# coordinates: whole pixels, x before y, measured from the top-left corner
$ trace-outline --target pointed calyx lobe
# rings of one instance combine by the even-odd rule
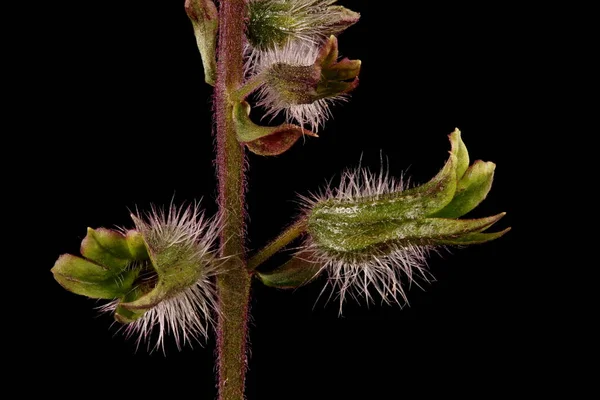
[[[51,270],[56,280],[66,289],[76,294],[99,299],[112,299],[122,297],[129,293],[141,270],[128,268],[136,262],[143,262],[148,256],[145,248],[137,232],[129,231],[125,234],[115,231],[102,228],[95,230],[88,227],[88,232],[81,245],[81,253],[83,258],[68,254],[61,255]]]
[[[471,219],[458,219],[473,209],[485,199],[492,185],[495,166],[492,162],[476,161],[470,166],[468,153],[458,129],[450,135],[451,149],[448,160],[440,172],[427,183],[408,189],[383,190],[379,193],[360,188],[360,171],[352,176],[353,181],[346,187],[353,187],[353,194],[342,193],[344,189],[340,186],[339,193],[333,191],[311,203],[307,211],[307,232],[309,236],[309,248],[305,251],[313,253],[312,259],[307,268],[316,260],[347,265],[356,262],[367,264],[372,261],[385,260],[387,252],[396,253],[403,248],[414,248],[419,246],[452,245],[467,245],[487,242],[499,238],[511,228],[489,234],[485,231],[503,217],[505,213],[483,218]],[[265,276],[260,278],[268,285],[277,286],[276,282],[283,282],[286,268],[268,273],[277,276],[277,280]],[[384,178],[371,177],[370,187],[383,186]],[[288,282],[279,286],[288,287]],[[314,276],[307,272],[310,279]]]

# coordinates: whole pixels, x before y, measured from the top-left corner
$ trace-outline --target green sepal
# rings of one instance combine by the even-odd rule
[[[114,318],[119,322],[125,324],[133,322],[141,317],[145,314],[146,310],[131,310],[123,307],[122,303],[130,302],[135,300],[139,298],[144,294],[141,288],[138,286],[121,298],[121,301],[118,305],[115,310]]]
[[[456,148],[455,153],[457,157],[456,171],[457,178],[459,182],[469,167],[470,160],[468,151],[462,139],[462,136],[460,131],[457,127],[449,136],[451,143],[453,148]]]
[[[128,242],[122,233],[112,230],[103,228],[93,229],[88,227],[86,236],[81,243],[80,252],[86,258],[93,261],[98,264],[107,267],[114,272],[119,272],[126,268],[132,259],[132,255],[130,251]]]
[[[130,255],[133,260],[140,261],[149,259],[149,254],[148,254],[145,242],[141,233],[135,230],[127,230],[125,237],[129,250]]]
[[[478,159],[472,166],[468,168],[458,184],[455,196],[451,202],[443,209],[431,215],[435,217],[448,218],[457,218],[466,214],[477,206],[485,199],[491,188],[494,176],[495,164],[491,162],[484,162]]]
[[[369,197],[360,198],[355,201],[341,201],[337,199],[325,200],[315,205],[309,216],[309,225],[317,223],[321,220],[329,220],[340,224],[353,222],[372,223],[394,219],[414,219],[424,217],[444,208],[452,199],[455,193],[457,184],[456,174],[457,154],[459,149],[458,142],[452,142],[452,147],[449,158],[440,172],[427,183],[404,191],[382,195],[377,198]]]
[[[216,81],[216,41],[218,29],[218,12],[217,8],[212,0],[185,0],[185,9],[188,16],[191,21],[196,39],[197,46],[200,52],[203,65],[206,83],[214,86]]]
[[[392,219],[371,223],[353,223],[326,221],[321,221],[311,227],[311,233],[321,249],[327,249],[331,251],[347,253],[358,253],[381,247],[416,244],[420,245],[435,244],[445,241],[457,239],[467,234],[480,232],[488,228],[505,215],[505,212],[491,217],[476,219],[468,219],[426,218],[407,220],[398,220]]]
[[[201,275],[203,266],[199,263],[194,248],[177,245],[171,245],[159,248],[154,248],[151,242],[145,237],[144,241],[149,254],[151,267],[156,273],[155,284],[151,289],[145,290],[138,297],[126,302],[121,302],[121,306],[128,310],[136,312],[140,312],[148,310],[167,298],[188,288],[195,284]],[[134,215],[130,215],[138,228],[144,224]]]
[[[250,105],[244,101],[234,105],[233,116],[239,141],[244,144],[252,152],[259,155],[268,156],[280,155],[291,148],[299,138],[305,135],[316,137],[318,136],[310,131],[299,126],[291,124],[284,124],[272,127],[256,125],[249,117],[250,109]]]
[[[100,282],[115,276],[115,272],[108,268],[92,261],[69,254],[62,254],[57,260],[54,266],[51,270],[54,274],[58,274],[68,276],[74,279],[80,279],[92,282]]]
[[[120,303],[120,307],[131,312],[142,315],[146,311],[157,305],[162,301],[168,298],[171,293],[175,292],[179,289],[187,287],[185,285],[173,284],[173,280],[165,279],[164,274],[162,279],[159,278],[154,288],[147,293],[131,301]],[[189,282],[187,286],[191,285]]]
[[[509,227],[501,231],[489,233],[472,233],[461,236],[457,238],[451,239],[438,240],[437,243],[439,244],[452,245],[458,245],[456,246],[465,245],[480,244],[488,242],[500,238],[512,229]]]
[[[282,265],[270,271],[265,272],[257,271],[256,275],[265,286],[287,289],[296,288],[306,284],[315,279],[322,269],[322,263],[314,262],[307,256],[296,255]]]
[[[132,270],[125,270],[118,274],[107,268],[85,259],[68,254],[60,256],[51,270],[56,281],[66,289],[76,294],[99,299],[114,299],[122,296],[131,290],[132,285],[138,275],[138,271]]]

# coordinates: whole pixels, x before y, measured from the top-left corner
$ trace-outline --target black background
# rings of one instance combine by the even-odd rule
[[[309,138],[280,157],[265,158],[249,154],[248,180],[249,248],[255,250],[279,232],[297,213],[296,195],[314,191],[345,168],[362,164],[378,170],[381,154],[388,159],[391,174],[407,173],[413,182],[425,182],[442,167],[449,149],[448,134],[458,126],[472,158],[496,162],[497,168],[492,192],[471,216],[488,216],[505,210],[508,214],[495,229],[514,228],[499,241],[431,256],[430,268],[437,281],[409,290],[410,307],[348,304],[341,318],[336,304],[315,303],[324,281],[293,291],[268,289],[255,282],[252,291],[251,353],[247,382],[247,399],[389,399],[422,397],[434,392],[465,395],[508,394],[533,388],[531,374],[541,360],[533,330],[537,318],[528,261],[518,255],[523,212],[519,205],[519,172],[522,160],[515,142],[530,129],[529,110],[535,82],[523,85],[518,78],[532,74],[526,60],[535,56],[535,37],[520,35],[533,16],[499,8],[473,9],[457,5],[408,7],[389,2],[343,1],[343,5],[363,14],[360,22],[340,36],[341,55],[362,60],[361,81],[350,102],[333,107],[333,117],[317,139]],[[77,252],[86,227],[129,226],[129,209],[202,198],[208,213],[214,213],[216,197],[211,113],[211,88],[203,83],[202,68],[193,33],[181,1],[155,0],[142,2],[118,1],[53,5],[37,34],[38,47],[31,45],[34,61],[29,67],[40,76],[33,106],[37,111],[21,119],[21,126],[40,133],[31,149],[36,155],[15,168],[30,167],[27,201],[43,240],[29,260],[36,279],[36,302],[23,308],[35,314],[35,328],[25,330],[29,343],[22,356],[29,361],[23,372],[52,382],[45,390],[61,395],[112,394],[146,397],[166,389],[174,399],[185,395],[200,399],[215,399],[214,336],[202,347],[178,351],[172,342],[167,345],[166,354],[148,353],[117,333],[110,316],[97,314],[97,302],[65,292],[53,279],[49,271],[59,254]]]

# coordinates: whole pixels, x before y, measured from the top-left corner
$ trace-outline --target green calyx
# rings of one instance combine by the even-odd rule
[[[503,235],[508,229],[495,233],[482,233],[505,215],[502,213],[487,218],[471,219],[457,219],[473,209],[485,198],[491,187],[495,167],[493,163],[477,161],[470,167],[468,153],[458,129],[450,135],[451,151],[447,162],[440,172],[430,181],[422,185],[406,190],[345,200],[335,198],[321,201],[315,204],[308,214],[308,231],[316,247],[320,250],[331,254],[346,255],[356,258],[385,254],[389,250],[411,245],[434,245],[441,244],[464,245],[487,242]]]
[[[298,39],[311,41],[340,33],[360,19],[359,14],[343,7],[332,5],[337,1],[333,0],[252,0],[248,2],[247,38],[253,47],[260,50],[269,50],[286,45],[288,41]]]
[[[274,91],[282,102],[290,105],[309,104],[322,99],[336,97],[350,92],[358,86],[358,77],[361,66],[361,60],[351,60],[347,58],[338,61],[338,42],[336,36],[332,36],[323,44],[313,65],[294,65],[283,63],[275,63],[267,70],[265,80],[267,85]]]
[[[161,243],[152,232],[143,229],[149,227],[135,218],[138,229],[121,232],[102,228],[94,229],[88,228],[88,232],[81,245],[81,257],[69,254],[65,254],[59,257],[51,271],[58,283],[70,292],[92,298],[116,300],[115,311],[115,320],[124,323],[133,322],[153,307],[185,290],[195,284],[202,274],[205,263],[201,256],[210,257],[209,255],[199,253],[192,242],[184,242]]]
[[[133,312],[143,312],[148,310],[165,300],[195,284],[202,275],[205,264],[195,248],[195,243],[183,241],[179,243],[165,243],[153,232],[147,232],[147,226],[139,219],[133,217],[145,240],[150,262],[156,275],[154,285],[146,290],[141,290],[138,296],[133,296],[123,301],[121,307]]]

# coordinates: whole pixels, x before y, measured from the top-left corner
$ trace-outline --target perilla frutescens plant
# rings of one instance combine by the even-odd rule
[[[220,0],[186,0],[184,5],[191,22],[203,63],[205,81],[214,87],[213,105],[215,128],[219,212],[209,217],[196,201],[187,206],[156,207],[132,214],[132,225],[120,229],[89,228],[78,255],[62,254],[51,269],[57,282],[75,294],[106,301],[101,311],[112,313],[126,335],[150,341],[149,349],[159,348],[170,335],[179,348],[216,330],[219,400],[243,400],[248,348],[247,332],[250,285],[253,279],[276,288],[292,288],[317,282],[316,276],[327,275],[324,291],[338,300],[341,314],[344,301],[404,303],[407,297],[404,286],[415,279],[428,279],[426,260],[428,254],[440,248],[478,244],[499,238],[510,229],[487,232],[505,213],[482,218],[463,218],[486,197],[492,185],[495,166],[492,162],[471,161],[459,129],[450,134],[450,156],[438,174],[424,184],[408,185],[406,177],[391,177],[386,171],[372,172],[365,168],[345,171],[339,184],[300,197],[300,217],[263,248],[249,255],[245,247],[246,218],[245,203],[247,151],[263,156],[282,155],[302,137],[317,137],[337,103],[348,101],[352,92],[358,87],[361,61],[339,56],[338,36],[358,21],[361,15],[338,4],[336,0]],[[262,263],[294,242],[300,243],[291,257],[279,267],[265,269]],[[263,117],[264,125],[249,117],[252,112]],[[277,114],[283,117],[281,125],[269,124]]]

